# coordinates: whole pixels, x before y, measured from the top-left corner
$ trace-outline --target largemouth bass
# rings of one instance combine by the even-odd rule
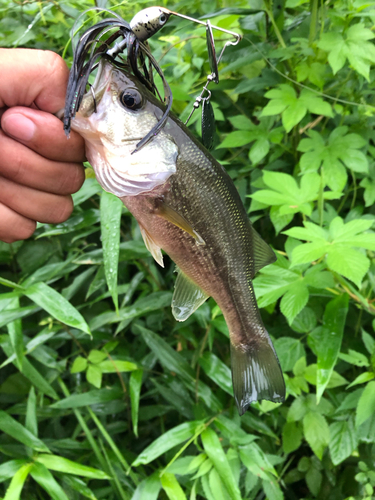
[[[259,269],[275,260],[275,254],[252,227],[234,184],[224,169],[197,140],[177,117],[170,115],[163,129],[140,150],[135,152],[137,144],[155,125],[163,114],[164,106],[129,72],[117,68],[105,58],[100,64],[93,90],[85,95],[71,127],[85,138],[87,157],[104,189],[118,196],[138,221],[146,245],[157,262],[163,266],[162,248],[177,265],[178,271],[172,303],[173,316],[179,321],[184,321],[211,295],[223,312],[230,334],[232,375],[235,402],[241,416],[253,401],[264,399],[282,403],[285,396],[285,384],[276,353],[260,316],[251,281]]]

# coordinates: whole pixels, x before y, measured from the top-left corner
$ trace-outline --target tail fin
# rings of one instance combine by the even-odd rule
[[[258,342],[250,348],[236,347],[231,343],[231,356],[232,376],[234,395],[237,407],[240,415],[244,414],[252,402],[263,399],[269,400],[275,402],[283,402],[285,399],[285,383],[279,362],[271,341],[267,334]]]

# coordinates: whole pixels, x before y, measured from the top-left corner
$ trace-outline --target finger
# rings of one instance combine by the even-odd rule
[[[0,241],[8,243],[12,243],[19,240],[23,240],[29,238],[34,232],[36,228],[36,222],[29,219],[17,213],[7,206],[0,203]]]
[[[38,108],[51,113],[55,113],[64,107],[65,95],[69,73],[67,65],[59,55],[53,52],[33,49],[0,49],[1,68],[0,91],[0,108],[5,107],[12,107],[17,105],[30,106],[35,103]]]
[[[80,162],[85,161],[84,139],[77,132],[72,131],[68,140],[65,134],[62,122],[52,114],[45,112],[22,107],[14,107],[6,111],[1,118],[1,128],[7,135],[12,137],[21,142],[44,157],[53,160],[64,162]]]
[[[73,203],[70,196],[61,196],[36,190],[28,187],[17,184],[5,178],[0,178],[0,202],[19,214],[32,220],[41,222],[54,224],[63,222],[69,218],[73,209]]]
[[[1,153],[0,162],[0,175],[18,184],[39,190],[60,195],[64,195],[71,194],[79,190],[84,181],[84,170],[82,164],[67,162],[58,162],[51,160],[45,158],[9,137],[0,130],[0,149]]]

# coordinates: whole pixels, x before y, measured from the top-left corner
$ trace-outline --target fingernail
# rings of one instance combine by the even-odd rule
[[[6,134],[11,136],[16,139],[27,142],[33,138],[36,128],[35,123],[23,115],[18,113],[14,113],[6,116],[2,121],[2,127]]]

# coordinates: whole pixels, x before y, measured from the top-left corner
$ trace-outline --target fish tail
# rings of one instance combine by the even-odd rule
[[[244,414],[252,402],[264,399],[276,402],[283,402],[285,399],[285,383],[279,362],[271,341],[266,331],[264,330],[265,335],[261,342],[257,342],[253,347],[235,346],[231,343],[231,354],[232,376],[234,394],[236,405],[240,415]]]
[[[256,303],[254,291],[251,282],[242,293],[236,293],[237,300],[232,300],[232,307],[226,310],[227,322],[229,327],[231,344],[231,361],[234,396],[238,410],[241,416],[246,411],[252,402],[263,399],[275,402],[283,402],[285,398],[285,383],[280,364],[268,333],[263,324],[259,310]]]

